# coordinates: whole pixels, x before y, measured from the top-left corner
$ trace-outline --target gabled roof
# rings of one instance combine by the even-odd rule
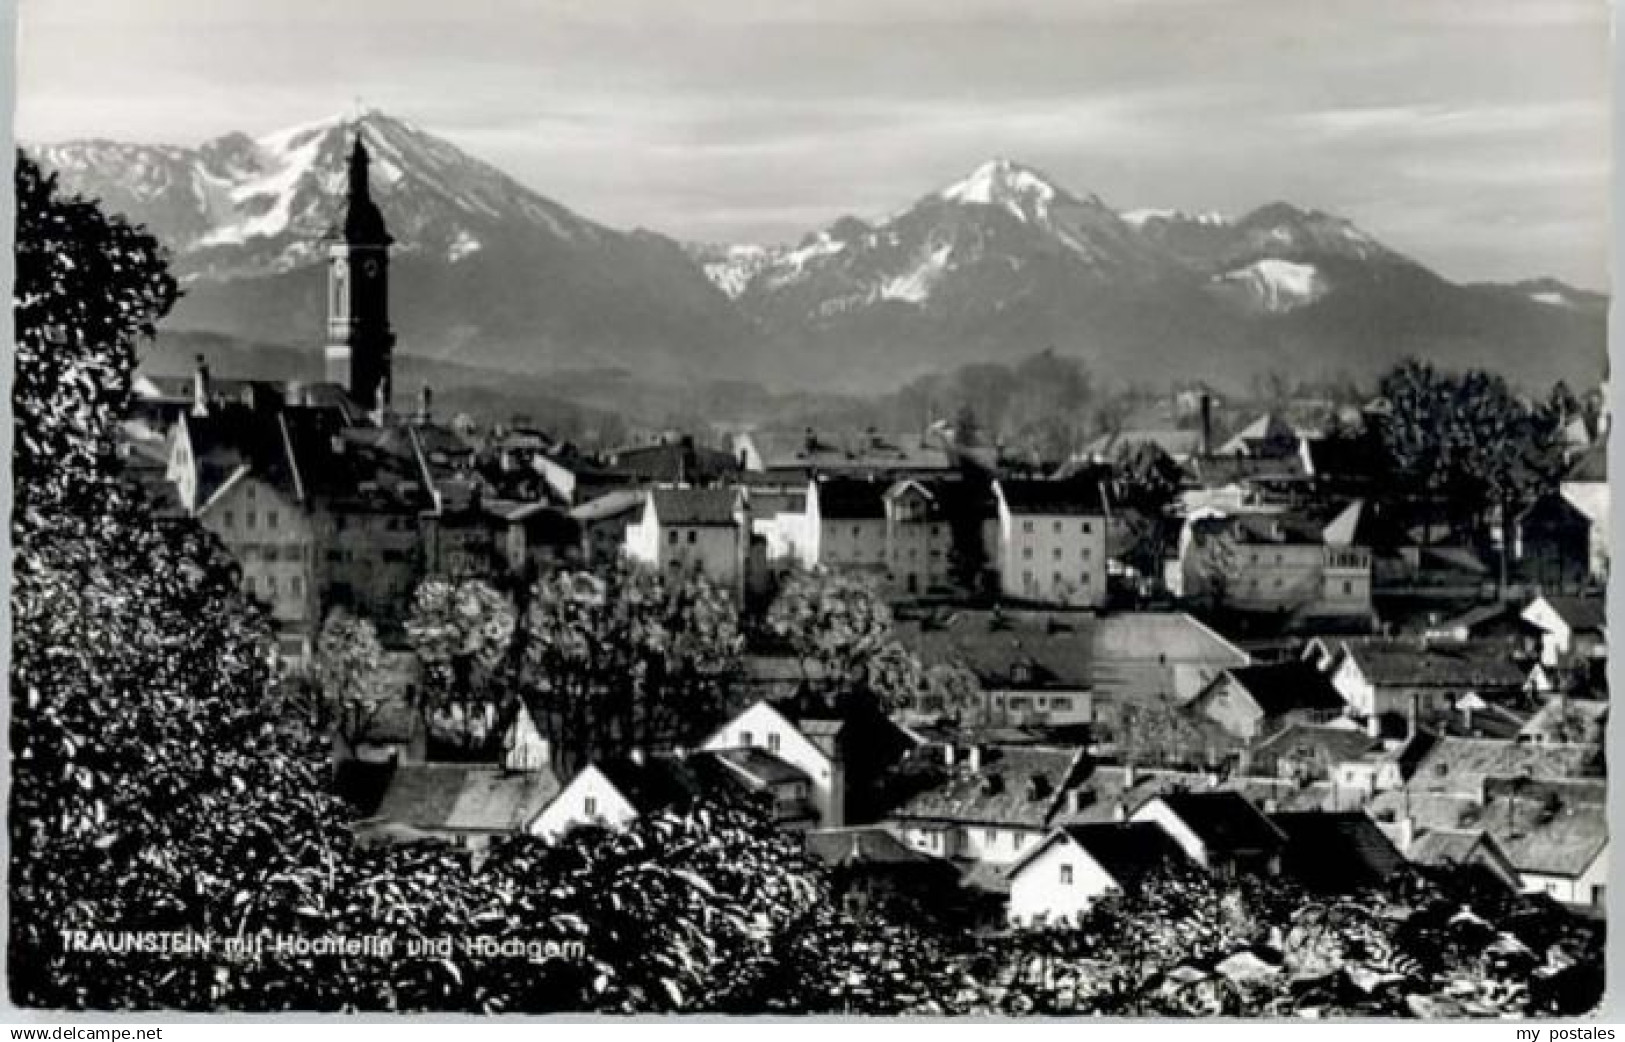
[[[1602,597],[1588,597],[1547,595],[1537,599],[1531,607],[1543,600],[1561,620],[1574,632],[1600,632],[1605,628],[1606,616],[1606,604]]]
[[[1183,850],[1161,826],[1150,822],[1123,822],[1070,825],[1059,828],[1010,867],[1006,874],[1012,878],[1043,851],[1058,842],[1070,841],[1081,848],[1123,889],[1132,888],[1162,869],[1188,861]]]
[[[640,763],[631,759],[614,759],[593,764],[638,813],[645,814],[664,809],[685,807],[697,797],[700,791],[700,784],[681,762],[668,757],[651,757]]]
[[[1516,520],[1519,525],[1542,524],[1548,525],[1564,523],[1577,527],[1582,527],[1590,524],[1590,518],[1560,492],[1550,492],[1538,498],[1516,515]]]
[[[1425,642],[1398,638],[1344,641],[1341,646],[1366,679],[1377,686],[1436,687],[1471,689],[1519,689],[1526,678],[1523,670],[1512,660],[1509,645],[1500,641]]]
[[[1196,454],[1202,449],[1202,433],[1198,430],[1174,429],[1125,429],[1102,435],[1085,446],[1082,455],[1085,459],[1114,459],[1121,451],[1141,446],[1151,446],[1175,459],[1184,459]]]
[[[962,613],[941,626],[926,626],[917,622],[898,622],[896,629],[898,638],[927,664],[956,663],[972,671],[984,687],[1007,689],[1087,689],[1091,683],[1092,644],[1087,633],[1018,623],[1013,625],[997,624],[982,613]]]
[[[963,767],[951,770],[934,785],[912,797],[890,815],[896,819],[940,821],[964,824],[1038,828],[1048,825],[1051,814],[1082,758],[1082,749],[1052,747],[992,746],[983,751],[981,769],[975,772]],[[1033,779],[1043,779],[1035,789]]]
[[[996,482],[996,488],[1011,514],[1018,516],[1104,516],[1108,511],[1106,492],[1099,482],[1083,479],[1060,480],[1022,479],[1004,479]]]
[[[1283,833],[1246,798],[1232,791],[1219,790],[1207,792],[1171,792],[1158,797],[1203,843],[1211,851],[1219,854],[1272,850],[1281,847],[1285,841]]]
[[[803,770],[758,747],[740,747],[711,751],[712,756],[758,787],[765,787],[798,782],[810,783],[811,779]]]
[[[1534,781],[1582,778],[1592,770],[1597,751],[1595,746],[1583,744],[1536,743],[1474,738],[1439,737],[1417,762],[1405,790],[1413,795],[1429,792],[1448,793],[1477,798],[1481,795],[1487,778],[1520,778]]]
[[[1323,757],[1327,763],[1334,764],[1358,759],[1368,753],[1381,747],[1381,742],[1369,736],[1363,729],[1356,727],[1335,727],[1295,722],[1264,738],[1253,746],[1252,755],[1255,762],[1271,761],[1300,756]]]
[[[1325,674],[1306,661],[1292,660],[1286,662],[1245,666],[1226,670],[1225,675],[1246,692],[1266,717],[1279,717],[1295,711],[1337,711],[1347,704]],[[1217,688],[1217,680],[1210,690]]]
[[[734,490],[723,488],[656,488],[649,493],[653,503],[658,521],[663,525],[680,525],[700,527],[734,527],[737,523],[736,513],[739,497]]]
[[[828,865],[876,864],[891,865],[920,865],[934,863],[940,860],[910,847],[882,825],[869,825],[856,827],[811,830],[806,837],[806,850]]]
[[[1402,868],[1405,859],[1373,821],[1364,812],[1300,812],[1271,814],[1269,821],[1287,837],[1283,868],[1316,888],[1344,891],[1380,884]]]
[[[816,481],[819,514],[822,519],[834,521],[867,520],[885,520],[885,497],[888,486],[880,481],[833,477]]]
[[[1284,420],[1272,412],[1266,412],[1234,434],[1217,451],[1219,455],[1233,455],[1239,453],[1249,453],[1270,445],[1296,443],[1298,435],[1295,429]]]
[[[503,833],[522,830],[563,788],[550,770],[514,772],[487,765],[426,763],[400,765],[393,776],[373,820],[428,831]]]
[[[1466,864],[1479,846],[1494,844],[1494,839],[1481,829],[1470,830],[1441,828],[1430,828],[1415,837],[1407,854],[1408,860],[1422,865],[1438,867]],[[1505,857],[1495,844],[1496,851]]]

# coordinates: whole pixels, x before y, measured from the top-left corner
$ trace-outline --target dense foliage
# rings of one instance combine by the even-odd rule
[[[237,590],[237,570],[214,539],[190,521],[158,522],[114,473],[112,427],[127,396],[135,343],[172,298],[153,241],[87,204],[57,199],[50,181],[19,160],[18,481],[13,595],[10,989],[16,1003],[60,1008],[595,1010],[689,1009],[821,897],[822,876],[753,810],[701,807],[685,817],[646,820],[622,835],[584,835],[557,846],[517,837],[476,858],[433,844],[366,850],[352,844],[343,807],[325,792],[326,749],[280,711],[269,623]],[[325,954],[293,948],[299,938],[373,946]],[[172,934],[191,939],[162,952],[127,950],[133,936],[150,945]],[[452,940],[454,948],[407,955],[410,938]],[[480,936],[519,944],[492,951],[471,945]],[[470,644],[446,639],[448,665]]]
[[[622,564],[603,577],[583,572],[560,572],[538,582],[531,592],[521,649],[520,684],[530,706],[554,744],[561,771],[570,772],[593,759],[693,744],[722,722],[730,680],[737,674],[743,646],[736,609],[723,590],[697,576],[669,582],[655,571]]]

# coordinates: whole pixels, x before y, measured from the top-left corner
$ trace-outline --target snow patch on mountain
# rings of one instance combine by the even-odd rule
[[[1119,215],[1123,221],[1137,228],[1143,228],[1145,224],[1153,220],[1172,222],[1186,222],[1211,227],[1223,227],[1231,222],[1226,215],[1213,211],[1190,213],[1181,210],[1168,208],[1141,208],[1124,212]]]
[[[931,291],[947,271],[953,251],[952,245],[944,243],[938,246],[930,253],[912,270],[887,280],[879,288],[880,299],[901,301],[921,305],[929,298]]]
[[[1255,305],[1268,312],[1283,313],[1310,304],[1325,294],[1327,288],[1324,279],[1313,265],[1293,262],[1275,258],[1265,258],[1241,268],[1215,276],[1215,282],[1242,288],[1246,291]]]
[[[466,230],[459,230],[447,249],[448,260],[455,263],[476,252],[482,248],[482,244]]]

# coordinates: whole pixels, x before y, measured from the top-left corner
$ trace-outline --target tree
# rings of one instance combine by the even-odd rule
[[[456,755],[482,759],[492,754],[516,708],[514,687],[508,670],[516,620],[512,602],[488,584],[478,579],[449,580],[433,578],[424,581],[416,591],[405,630],[424,668],[424,682],[417,694],[417,706],[431,738],[450,742]]]
[[[728,685],[737,672],[743,647],[735,605],[721,590],[700,576],[669,583],[657,572],[623,563],[603,578],[585,572],[561,572],[540,581],[531,592],[522,651],[521,683],[528,701],[551,740],[558,764],[567,774],[595,759],[684,745],[702,738],[725,714]]]
[[[1476,369],[1460,374],[1442,373],[1412,359],[1395,368],[1381,380],[1381,392],[1391,406],[1378,429],[1401,486],[1424,505],[1425,517],[1431,522],[1442,506],[1451,520],[1482,532],[1492,511],[1500,518],[1501,586],[1506,584],[1513,523],[1518,508],[1555,486],[1562,468],[1562,403],[1531,404],[1514,395],[1502,377]]]
[[[911,704],[922,690],[924,669],[915,657],[896,640],[890,611],[871,586],[857,577],[815,570],[794,575],[784,585],[767,612],[766,624],[770,633],[785,644],[799,658],[808,689],[835,704],[855,708],[867,706],[886,709]]]
[[[336,608],[324,622],[316,643],[313,667],[311,671],[309,709],[311,722],[318,734],[333,734],[339,739],[345,755],[353,755],[358,746],[368,740],[376,724],[382,707],[379,686],[384,653],[372,623]]]

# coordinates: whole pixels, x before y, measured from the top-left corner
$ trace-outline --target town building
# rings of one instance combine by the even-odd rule
[[[1116,822],[1099,824],[1073,825],[1057,828],[1008,869],[1008,924],[1028,928],[1063,926],[1078,922],[1093,904],[1106,895],[1128,891],[1155,874],[1188,859],[1167,831],[1155,823]]]
[[[654,488],[646,494],[641,517],[625,529],[626,556],[674,578],[703,577],[738,599],[743,598],[750,528],[744,496],[736,490],[724,488]]]
[[[1086,479],[1059,481],[1013,479],[994,482],[998,522],[998,563],[1001,593],[1008,598],[1032,603],[1079,607],[1100,607],[1107,601],[1107,532],[1110,509],[1106,490],[1101,483]]]

